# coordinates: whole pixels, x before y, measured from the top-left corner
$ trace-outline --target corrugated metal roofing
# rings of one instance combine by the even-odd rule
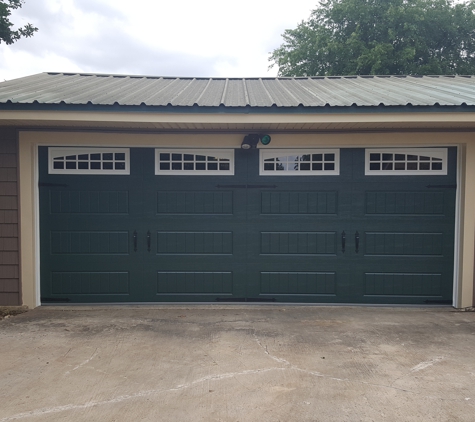
[[[276,107],[285,108],[304,107],[395,106],[446,106],[475,105],[475,76],[361,76],[286,78],[186,78],[68,73],[42,73],[26,77],[0,83],[0,104],[31,104],[102,105],[171,107],[217,107],[236,108],[240,107],[263,108]]]

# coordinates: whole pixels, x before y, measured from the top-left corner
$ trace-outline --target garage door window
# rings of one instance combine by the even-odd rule
[[[447,148],[439,148],[427,149],[423,148],[415,149],[405,149],[400,148],[396,149],[366,149],[366,154],[365,175],[447,175]]]
[[[126,175],[130,174],[129,148],[79,148],[53,147],[48,149],[49,157],[49,174],[74,174],[121,175]]]
[[[234,175],[234,150],[175,150],[155,149],[155,175]]]
[[[329,175],[339,175],[339,149],[325,150],[316,149],[296,150],[267,150],[260,150],[260,175],[267,176],[283,175],[288,176]]]

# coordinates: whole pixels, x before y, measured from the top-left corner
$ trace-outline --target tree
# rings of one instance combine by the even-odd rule
[[[13,25],[10,20],[11,11],[22,7],[24,0],[8,0],[4,1],[0,1],[0,45],[3,41],[7,44],[12,44],[18,40],[22,37],[31,37],[39,28],[34,27],[29,23],[22,27],[16,30],[12,29]]]
[[[294,29],[287,29],[283,35],[284,43],[272,52],[269,59],[272,63],[269,67],[277,66],[279,76],[319,76],[376,74],[382,75],[475,74],[475,0],[470,0],[463,3],[456,3],[452,0],[323,0],[307,21],[303,21]]]

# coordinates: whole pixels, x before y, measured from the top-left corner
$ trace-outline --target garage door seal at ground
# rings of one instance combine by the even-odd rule
[[[449,308],[402,308],[290,306],[129,306],[98,307],[43,307],[0,321],[0,394],[2,398],[0,421],[26,420],[45,421],[63,420],[168,421],[339,421],[394,420],[473,421],[475,395],[473,351],[475,347],[475,312],[459,312]]]
[[[353,307],[386,308],[431,309],[455,309],[450,305],[440,304],[424,305],[400,304],[396,305],[390,304],[367,304],[339,303],[330,305],[327,303],[281,303],[267,302],[263,303],[259,302],[230,302],[224,303],[208,302],[210,303],[202,302],[193,303],[187,302],[174,302],[158,303],[154,302],[146,303],[140,302],[138,303],[127,303],[123,304],[105,303],[73,303],[65,305],[61,303],[59,304],[49,303],[41,305],[41,308],[52,308],[65,311],[71,308],[77,310],[118,309],[122,308],[129,309],[166,309],[169,307],[171,309],[181,308],[188,309],[225,309],[229,308],[244,309],[248,307],[330,307]],[[468,308],[463,310],[457,309],[457,311],[469,311],[473,308]]]

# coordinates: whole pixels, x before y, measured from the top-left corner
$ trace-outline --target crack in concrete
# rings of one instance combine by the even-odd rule
[[[38,409],[25,412],[14,415],[1,419],[0,422],[7,422],[19,419],[23,419],[28,417],[41,416],[57,413],[70,410],[86,409],[102,405],[113,404],[119,403],[130,399],[141,398],[156,394],[170,392],[179,391],[207,381],[217,381],[232,378],[236,376],[257,374],[277,370],[285,370],[286,368],[271,367],[263,369],[249,370],[208,376],[200,378],[189,383],[181,384],[175,387],[168,389],[156,389],[143,391],[129,395],[122,395],[111,399],[99,401],[92,401],[82,404],[71,404],[47,408]]]
[[[445,358],[443,357],[436,357],[438,358],[431,359],[427,361],[422,362],[412,368],[411,369],[410,371],[411,373],[420,371],[437,363],[443,360]]]
[[[392,386],[397,382],[402,379],[412,374],[413,373],[418,372],[431,366],[445,359],[444,357],[438,357],[425,361],[424,361],[416,365],[410,369],[408,373],[403,374],[395,379],[391,382],[391,386]]]
[[[346,378],[339,378],[301,368],[284,359],[274,355],[268,350],[267,345],[264,346],[255,333],[252,333],[255,341],[268,357],[285,366],[279,367],[272,367],[260,369],[246,370],[238,372],[232,372],[202,377],[188,383],[180,384],[175,387],[167,389],[159,389],[145,390],[134,394],[118,396],[107,400],[97,401],[92,401],[82,404],[73,404],[33,410],[26,412],[20,413],[1,419],[0,422],[7,422],[30,417],[47,415],[71,410],[86,409],[103,405],[119,403],[128,400],[146,397],[156,394],[179,391],[183,390],[204,382],[217,381],[242,376],[266,373],[272,371],[280,371],[293,370],[317,377],[328,379],[340,382],[357,383],[380,388],[386,388],[408,393],[421,394],[417,392],[389,385],[353,380]],[[411,369],[411,372],[416,372],[434,364],[444,358],[437,358],[429,361],[420,363]],[[450,401],[468,400],[466,399],[448,399],[430,396],[426,396],[426,398]],[[97,348],[89,359],[78,365],[75,369],[79,368],[86,364],[93,358],[97,351]]]
[[[97,352],[98,348],[96,348],[90,357],[83,362],[73,368],[72,371],[74,371],[80,368],[88,363],[93,359]]]
[[[264,353],[274,360],[278,362],[283,363],[290,369],[308,374],[314,376],[328,379],[341,382],[345,382],[358,383],[371,386],[380,387],[401,391],[405,392],[416,393],[413,391],[397,387],[394,387],[391,383],[391,385],[372,383],[365,381],[361,381],[351,380],[347,378],[339,378],[320,373],[321,372],[312,371],[301,368],[292,364],[288,361],[284,359],[278,357],[272,354],[268,351],[267,346],[263,346],[262,343],[256,335],[254,332],[253,336],[258,345],[263,349]]]
[[[253,336],[258,345],[264,350],[265,354],[269,356],[272,359],[280,363],[282,363],[289,366],[292,366],[292,364],[288,361],[284,359],[276,357],[269,352],[267,348],[267,345],[264,347],[254,332],[253,335]]]
[[[204,377],[198,379],[189,383],[179,385],[173,388],[164,391],[178,391],[192,386],[203,382],[219,380],[232,378],[236,376],[258,374],[276,370],[284,370],[288,368],[269,367],[271,368],[251,370],[247,370],[239,372],[228,373],[217,375],[211,375]]]
[[[167,389],[161,389],[145,390],[134,394],[118,396],[107,400],[97,401],[92,401],[82,404],[73,404],[33,410],[26,412],[20,413],[1,419],[0,422],[8,422],[20,419],[37,416],[42,416],[72,410],[86,409],[98,406],[110,404],[114,404],[133,399],[147,397],[151,395],[170,392],[180,391],[204,382],[217,381],[233,378],[237,376],[260,374],[272,371],[284,371],[289,369],[315,376],[321,378],[325,378],[341,382],[358,383],[381,388],[381,387],[404,392],[413,393],[418,393],[413,391],[387,385],[333,377],[314,371],[305,370],[289,363],[290,362],[272,355],[264,346],[263,349],[268,356],[280,362],[284,362],[287,367],[272,367],[261,369],[248,370],[214,375],[210,375],[200,378],[188,383],[180,384],[175,387]],[[426,396],[426,398],[449,401],[459,401],[468,399],[447,399],[431,396]]]

